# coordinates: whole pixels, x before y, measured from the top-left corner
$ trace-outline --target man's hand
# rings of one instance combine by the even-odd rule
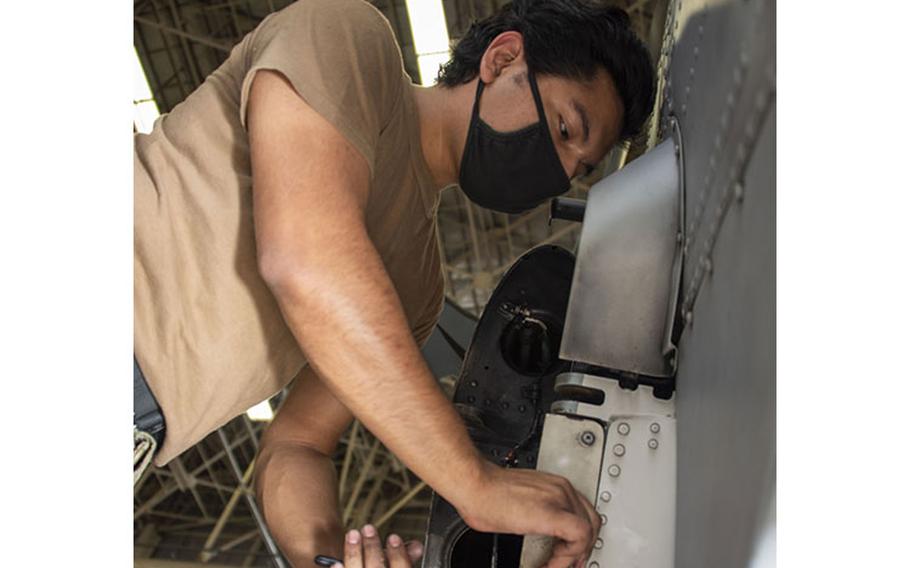
[[[469,526],[479,531],[515,534],[530,534],[551,536],[558,539],[546,568],[566,568],[572,566],[583,566],[591,551],[601,524],[599,516],[589,501],[582,495],[563,477],[530,470],[506,469],[490,464],[484,473],[487,482],[460,496],[462,504],[456,504],[459,513]]]
[[[344,568],[411,568],[413,563],[418,561],[422,554],[422,545],[416,542],[405,544],[398,535],[393,534],[388,537],[386,549],[383,550],[377,530],[371,525],[366,525],[362,531],[352,530],[347,533],[344,547],[345,553]]]

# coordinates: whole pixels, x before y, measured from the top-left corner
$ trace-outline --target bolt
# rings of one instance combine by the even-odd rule
[[[602,526],[607,524],[607,516],[603,514],[599,514]]]
[[[504,401],[503,400],[500,404],[501,408],[504,410],[508,409],[510,405],[509,404],[508,402]]]
[[[744,197],[744,188],[742,182],[738,181],[734,185],[734,196],[738,202],[742,202]]]
[[[581,444],[586,447],[590,447],[595,443],[596,439],[596,435],[591,431],[585,431],[580,433],[578,439]]]
[[[603,547],[603,540],[599,538],[598,537],[595,541],[594,546],[595,549],[602,549]]]
[[[686,324],[689,326],[691,326],[693,322],[693,314],[691,310],[690,310],[686,312],[685,316]]]
[[[588,568],[600,568],[600,566],[598,562],[594,561],[589,563]]]
[[[613,477],[617,477],[621,474],[621,469],[618,465],[614,464],[610,466],[609,465],[608,471],[609,475]]]
[[[524,413],[526,410],[527,409],[525,405],[519,405],[518,409],[520,413]]]
[[[614,455],[619,456],[623,456],[625,453],[625,449],[624,445],[620,444],[616,444],[613,448],[613,451]]]
[[[652,438],[648,442],[648,447],[651,449],[657,449],[659,445],[657,440]]]
[[[699,54],[699,47],[697,46],[695,46],[693,50],[693,54],[697,57]]]
[[[609,502],[610,501],[612,496],[610,492],[609,491],[605,491],[601,493],[600,498],[601,500],[605,502]]]
[[[706,272],[706,273],[711,274],[713,270],[713,265],[711,259],[708,257],[703,257],[701,261],[703,267]]]
[[[651,424],[649,428],[651,432],[657,434],[660,430],[660,425],[656,422]]]
[[[621,422],[617,427],[617,431],[622,435],[628,435],[630,431],[630,428],[628,424],[624,422]]]
[[[470,387],[477,387],[478,385],[478,381],[474,380],[473,380],[469,382]]]
[[[676,235],[676,240],[677,244],[681,244],[683,240],[683,236],[681,232],[678,232]]]

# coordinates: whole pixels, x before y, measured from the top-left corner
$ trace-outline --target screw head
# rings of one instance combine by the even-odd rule
[[[621,474],[621,470],[620,466],[614,464],[608,467],[608,474],[613,477],[617,477]]]
[[[686,312],[685,317],[686,324],[691,327],[693,320],[693,312],[690,310]]]
[[[586,447],[590,447],[595,443],[596,439],[596,435],[591,431],[586,430],[580,433],[578,437],[580,444]]]
[[[600,518],[602,525],[602,526],[607,524],[607,516],[603,514],[599,514]]]
[[[614,455],[619,456],[623,456],[625,453],[625,448],[623,444],[617,444],[613,447],[613,451]]]
[[[600,566],[598,562],[594,561],[590,563],[589,562],[588,568],[600,568]]]
[[[605,491],[600,494],[600,499],[605,502],[609,502],[611,500],[612,496],[610,492],[609,491]]]
[[[652,438],[648,442],[648,447],[651,449],[657,449],[659,445],[657,440]]]
[[[595,541],[594,546],[595,549],[602,549],[604,544],[602,539],[598,537]]]
[[[617,426],[617,430],[619,434],[624,435],[628,435],[630,431],[630,427],[628,423],[622,422]]]
[[[655,422],[651,424],[649,428],[652,433],[658,433],[660,430],[660,425]]]
[[[734,186],[734,196],[738,202],[742,202],[744,195],[744,188],[741,182],[737,181]]]

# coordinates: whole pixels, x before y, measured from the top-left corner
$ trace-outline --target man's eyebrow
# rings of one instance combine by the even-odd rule
[[[582,124],[583,132],[583,141],[587,142],[589,138],[589,121],[587,113],[584,107],[576,100],[572,98],[571,103],[572,106],[580,116]]]

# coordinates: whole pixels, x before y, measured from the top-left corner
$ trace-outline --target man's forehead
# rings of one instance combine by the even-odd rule
[[[611,140],[607,141],[611,144],[618,139],[622,124],[623,112],[623,105],[612,79],[605,70],[600,70],[592,79],[584,80],[563,78],[559,81],[560,87],[557,91],[557,96],[566,97],[568,104],[579,114],[585,128],[584,122],[587,121],[587,129],[590,135],[598,134]]]

